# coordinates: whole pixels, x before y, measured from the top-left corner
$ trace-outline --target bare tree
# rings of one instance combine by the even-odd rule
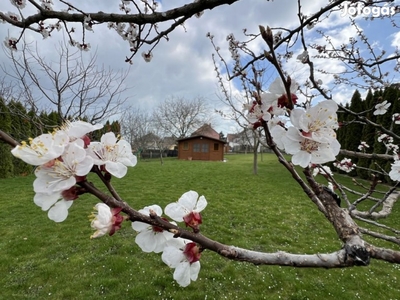
[[[18,83],[17,88],[23,93],[22,98],[26,106],[35,111],[57,111],[60,121],[70,118],[80,119],[84,118],[91,122],[99,122],[121,112],[123,106],[128,99],[122,95],[129,89],[124,85],[129,70],[118,72],[97,66],[96,54],[92,55],[89,60],[85,60],[80,50],[73,51],[62,41],[58,46],[56,60],[51,61],[39,52],[38,48],[24,43],[23,48],[17,53],[9,49],[4,50],[13,63],[14,68],[10,69],[3,65],[2,69],[8,78]]]
[[[140,153],[148,148],[149,145],[153,143],[151,134],[153,120],[150,114],[138,108],[133,108],[131,109],[127,109],[121,116],[121,133],[125,138],[131,145],[134,151],[136,151],[140,156]]]
[[[152,123],[152,132],[154,135],[154,144],[155,148],[159,151],[161,165],[165,164],[164,163],[163,157],[165,150],[172,146],[176,144],[176,139],[173,137],[166,131],[160,125],[159,127],[157,123]]]
[[[177,138],[181,138],[185,137],[205,123],[209,123],[211,119],[210,112],[204,99],[199,97],[189,100],[177,97],[171,97],[160,104],[155,108],[154,115],[154,119],[161,128],[167,133]]]

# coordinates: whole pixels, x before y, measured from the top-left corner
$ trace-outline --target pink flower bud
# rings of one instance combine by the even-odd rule
[[[291,97],[292,103],[290,103],[286,94],[284,94],[278,98],[278,106],[281,107],[291,108],[292,105],[297,103],[297,101],[298,97],[294,94],[292,92]]]
[[[111,221],[111,229],[109,233],[110,237],[111,236],[118,230],[121,229],[121,224],[125,219],[125,217],[120,215],[119,213],[121,212],[122,208],[118,207],[119,208],[112,208],[111,210],[112,216],[113,214]]]
[[[183,219],[186,225],[187,226],[191,227],[196,232],[200,231],[199,230],[199,225],[202,224],[202,218],[200,213],[195,211],[191,211],[191,212],[183,217]]]
[[[186,244],[185,248],[183,251],[183,253],[190,264],[191,264],[200,260],[201,254],[200,248],[198,247],[196,243],[192,242],[187,244]]]

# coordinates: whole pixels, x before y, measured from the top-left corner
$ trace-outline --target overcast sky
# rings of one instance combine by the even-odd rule
[[[117,70],[130,68],[127,83],[132,88],[128,94],[130,103],[144,109],[150,110],[161,101],[168,97],[174,96],[188,98],[201,97],[206,98],[212,108],[221,108],[221,103],[218,99],[219,90],[211,57],[214,49],[206,35],[210,31],[215,37],[215,41],[221,48],[229,58],[226,38],[228,34],[232,33],[241,41],[243,28],[247,28],[248,32],[258,32],[258,25],[274,27],[294,27],[297,23],[297,1],[291,0],[268,1],[264,0],[243,0],[231,5],[225,5],[205,12],[201,18],[194,18],[186,22],[185,29],[179,27],[169,35],[169,42],[163,41],[153,51],[154,57],[150,63],[146,63],[141,56],[136,56],[131,67],[123,60],[128,53],[128,44],[115,33],[104,26],[95,27],[94,33],[88,33],[87,38],[93,50],[97,49],[98,63]],[[362,28],[372,35],[374,46],[378,48],[384,47],[392,52],[399,43],[400,33],[388,23],[378,26],[378,22],[366,22],[361,23]],[[329,21],[318,26],[332,36],[334,43],[338,45],[348,42],[349,37],[355,36],[355,29],[351,27],[349,19],[336,14],[330,17]],[[89,0],[83,1],[71,0],[70,2],[87,11],[118,11],[118,1],[101,0]],[[62,33],[57,33],[44,41],[38,34],[28,33],[27,40],[37,40],[40,51],[50,59],[55,55],[54,46]],[[294,76],[301,84],[307,74],[305,66],[296,61],[296,57],[300,50],[293,57],[285,66],[286,71]],[[353,92],[354,88],[342,86],[333,89],[334,99],[338,102],[347,102]],[[305,14],[318,11],[329,0],[315,0],[311,1],[303,1],[302,5]],[[20,30],[5,24],[0,24],[0,38],[2,42],[6,36],[18,36]],[[217,131],[234,132],[233,124],[216,117],[213,125]],[[160,7],[162,11],[191,2],[180,0],[164,0]],[[325,61],[323,67],[331,71],[341,69],[338,63]],[[1,11],[16,11],[9,1],[3,0]],[[265,49],[260,38],[251,48],[260,53]],[[311,43],[324,40],[312,32],[308,33]],[[332,76],[320,76],[324,83],[328,85],[332,80]],[[10,64],[0,50],[0,58],[4,66]],[[398,79],[393,76],[393,82]],[[85,53],[90,56],[93,52]]]

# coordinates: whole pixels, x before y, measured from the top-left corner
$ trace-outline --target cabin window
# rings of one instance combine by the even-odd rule
[[[188,150],[189,148],[189,143],[188,142],[184,142],[183,145],[183,150]]]
[[[207,144],[202,144],[202,152],[207,153],[209,152],[209,145]]]
[[[214,151],[218,151],[219,149],[219,143],[214,143]]]
[[[196,143],[194,144],[193,145],[193,152],[200,152],[200,144]]]

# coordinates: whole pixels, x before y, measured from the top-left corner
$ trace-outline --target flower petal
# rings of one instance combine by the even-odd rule
[[[190,276],[191,278],[190,269],[190,263],[186,261],[182,261],[184,262],[180,262],[175,269],[173,277],[177,282],[180,286],[185,287],[189,285],[190,283]]]
[[[185,258],[182,251],[177,248],[176,247],[167,245],[164,249],[163,253],[162,254],[162,261],[171,268],[175,268],[182,260],[185,260]]]
[[[189,212],[195,209],[196,203],[198,199],[198,193],[194,191],[188,191],[182,195],[178,201],[178,203],[185,207]]]
[[[46,211],[52,206],[60,199],[62,198],[60,193],[53,193],[49,194],[43,193],[36,193],[34,197],[34,203],[42,208],[43,211]]]
[[[305,151],[300,151],[298,152],[292,156],[292,163],[295,165],[299,165],[304,168],[306,168],[309,164],[311,160],[311,154]]]
[[[48,212],[48,218],[56,222],[62,222],[66,219],[68,215],[68,211],[69,207],[73,204],[73,201],[59,200]]]
[[[149,224],[137,221],[135,221],[131,223],[131,225],[133,229],[134,230],[138,232],[140,232],[147,229],[150,225]]]
[[[119,178],[121,178],[125,176],[127,172],[127,167],[121,163],[119,162],[107,161],[105,165],[106,170],[111,174],[116,177]]]
[[[200,211],[204,210],[207,205],[207,201],[205,197],[203,196],[201,196],[197,202],[196,206],[194,210],[197,212],[202,212]]]
[[[178,203],[174,202],[167,205],[164,210],[165,214],[174,220],[174,221],[181,222],[183,221],[183,217],[188,213],[184,207]]]
[[[200,262],[198,261],[193,263],[190,266],[190,276],[191,280],[196,281],[198,277],[198,275],[200,271]]]
[[[159,234],[154,233],[151,229],[149,230],[144,230],[142,231],[136,236],[135,241],[142,250],[144,252],[149,253],[153,251],[154,251],[156,244],[156,240],[155,236]]]

